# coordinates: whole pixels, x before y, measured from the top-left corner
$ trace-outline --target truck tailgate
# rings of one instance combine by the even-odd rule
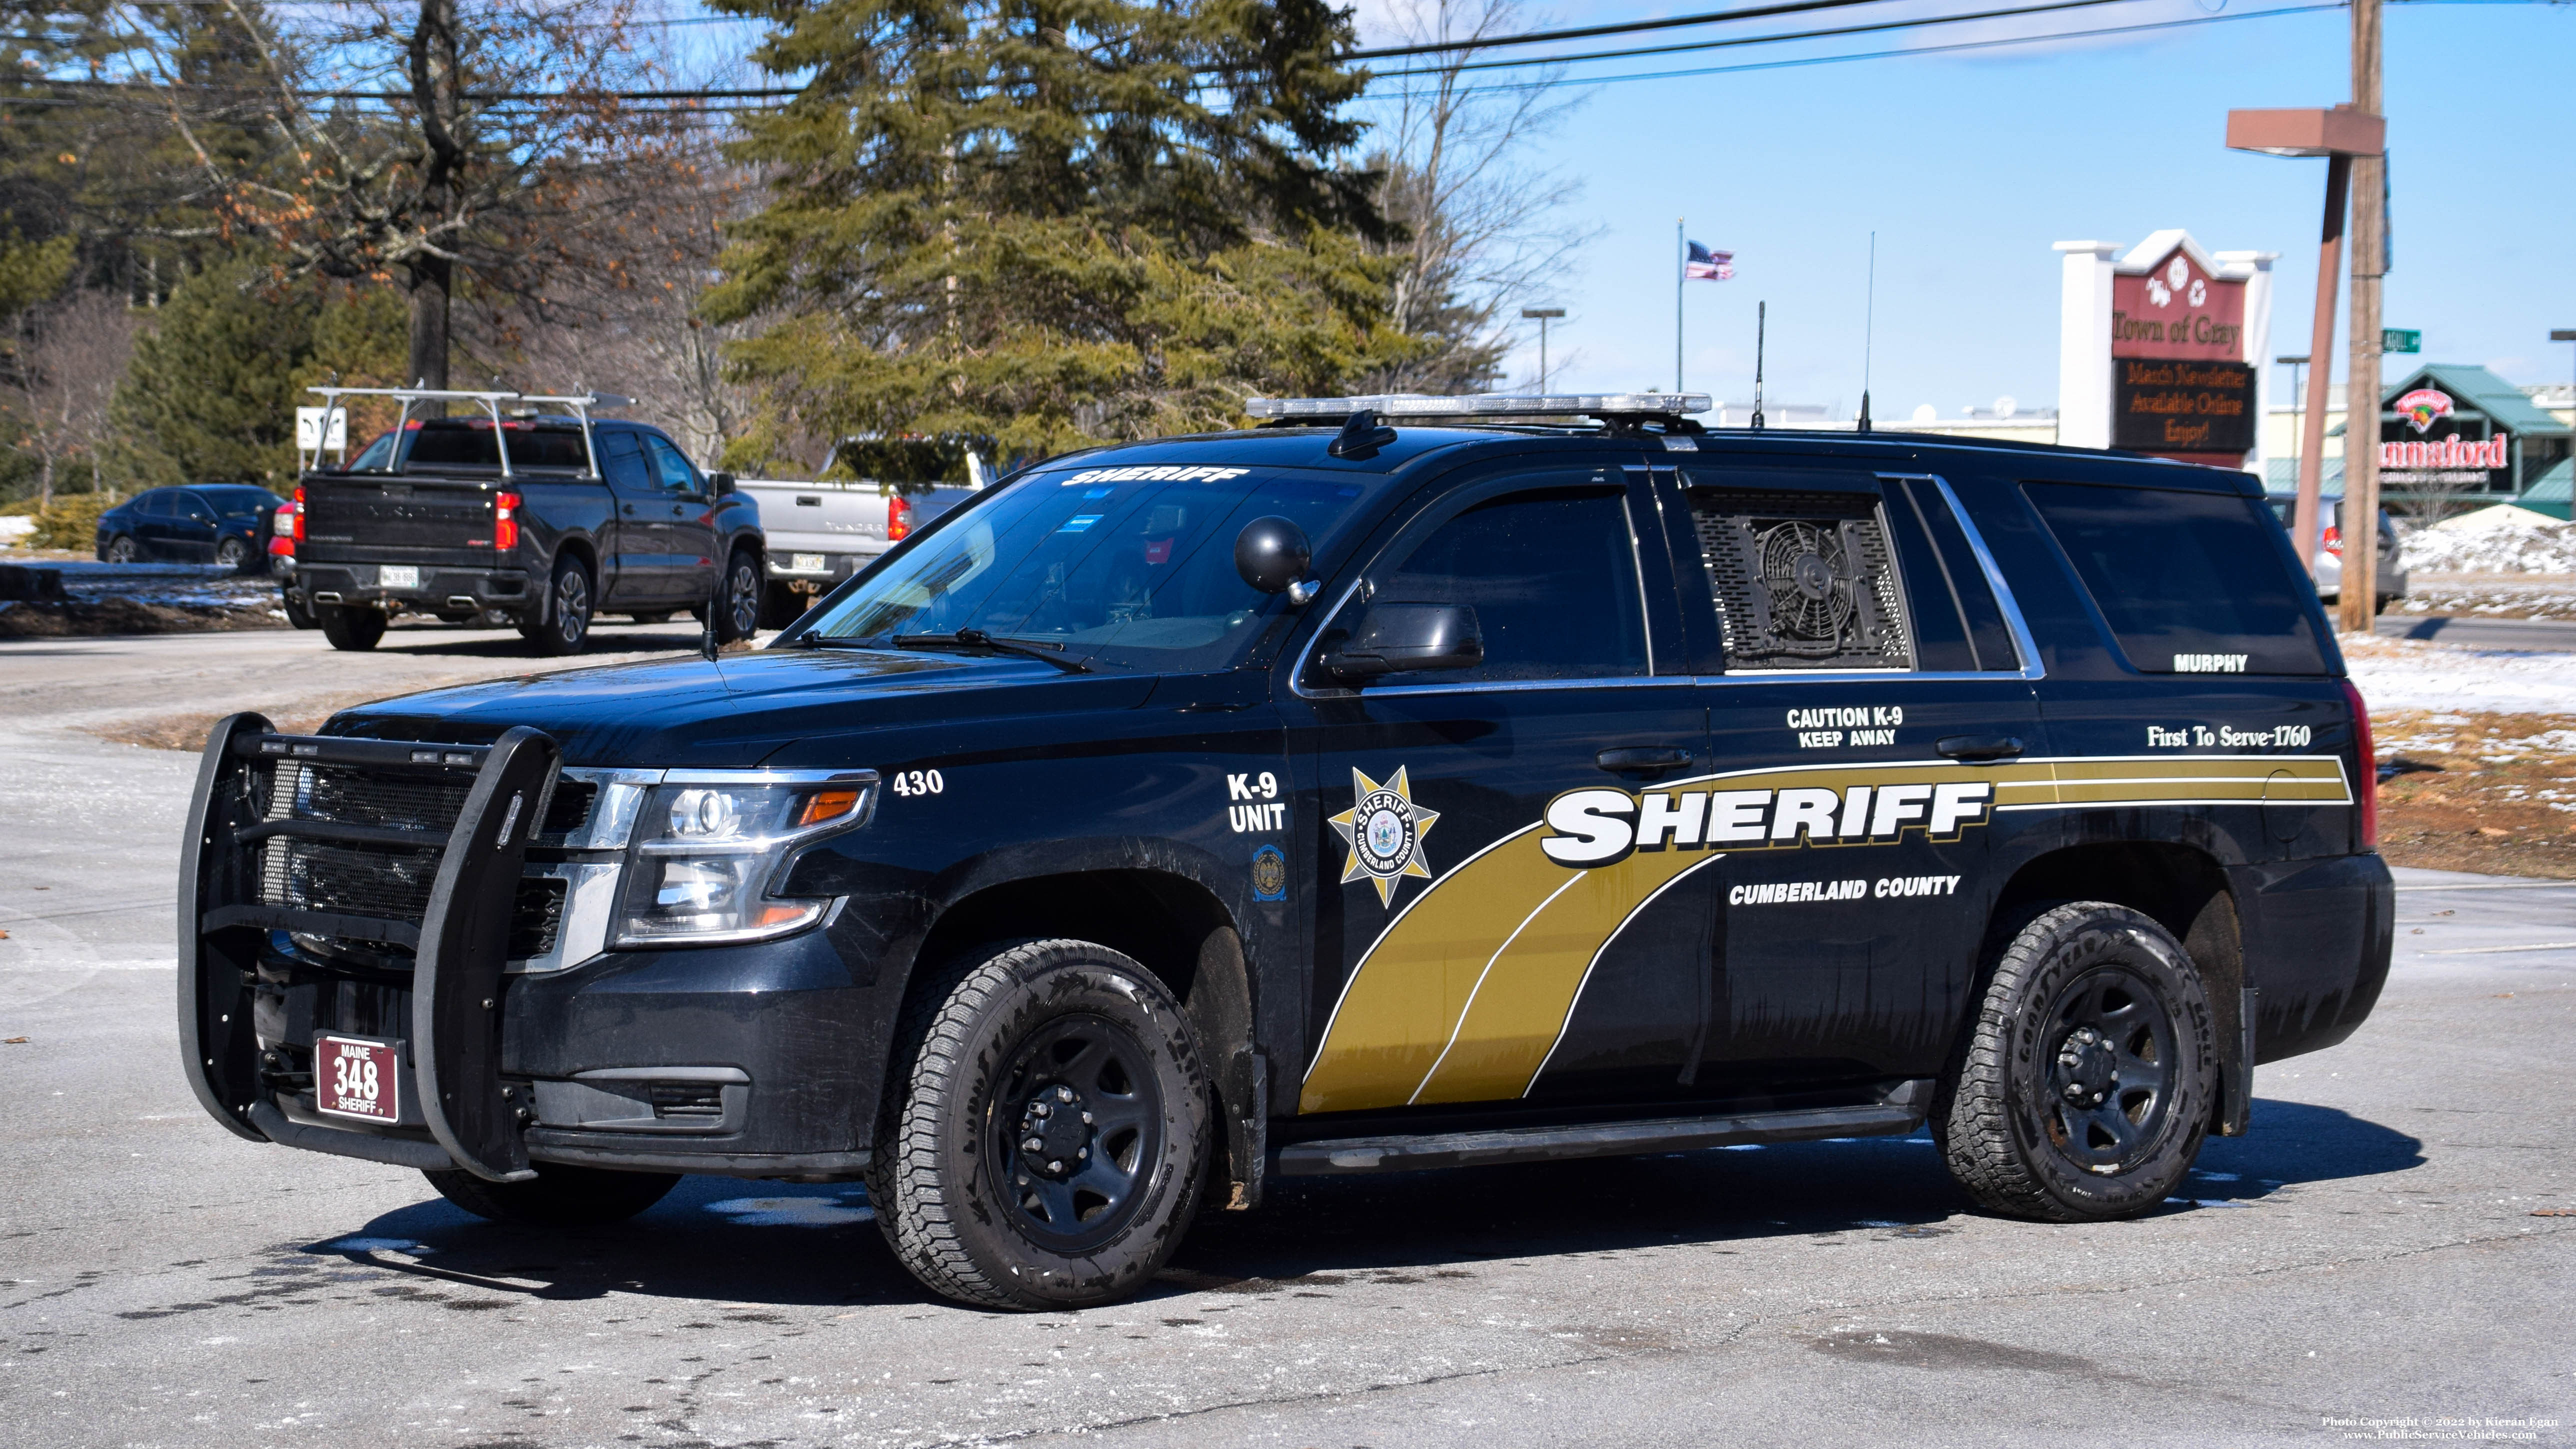
[[[462,554],[492,557],[497,483],[428,477],[354,478],[309,474],[304,479],[306,548],[311,559],[328,561],[344,559],[451,560]]]

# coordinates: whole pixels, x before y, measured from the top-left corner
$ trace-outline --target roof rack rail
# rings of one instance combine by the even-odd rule
[[[1278,423],[1343,418],[1365,410],[1386,421],[1468,420],[1578,416],[1614,421],[1641,419],[1678,419],[1711,410],[1708,394],[1670,393],[1428,395],[1398,394],[1308,398],[1253,398],[1244,403],[1247,414]]]
[[[568,408],[579,422],[585,436],[585,453],[589,452],[592,408],[622,409],[634,406],[634,399],[622,395],[592,392],[574,395],[524,394],[518,392],[408,388],[344,387],[334,385],[309,387],[305,390],[324,397],[324,418],[314,433],[316,444],[309,457],[299,458],[302,470],[318,469],[324,442],[331,436],[334,413],[346,415],[342,399],[349,397],[387,397],[401,401],[395,431],[398,437],[408,425],[412,404],[425,401],[459,401],[476,403],[491,419],[497,431],[502,424],[504,403],[556,404]],[[513,477],[507,447],[496,444],[503,479]]]

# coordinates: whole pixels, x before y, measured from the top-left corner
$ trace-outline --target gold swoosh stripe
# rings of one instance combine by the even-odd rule
[[[1543,827],[1533,823],[1437,879],[1397,917],[1357,964],[1300,1093],[1300,1113],[1507,1099],[1525,1094],[1557,1045],[1592,966],[1618,930],[1660,890],[1713,855],[1703,850],[1643,852],[1579,873],[1546,858]],[[1990,767],[1942,762],[1761,769],[1674,782],[1652,790],[1824,788],[1980,780],[1996,785],[1997,810],[2241,802],[2351,803],[2352,795],[2337,757],[2184,756],[2135,759],[2022,760]],[[1797,848],[1796,840],[1725,845],[1720,852]]]

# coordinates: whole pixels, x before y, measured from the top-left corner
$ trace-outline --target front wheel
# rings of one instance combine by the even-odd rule
[[[220,540],[215,553],[215,563],[238,571],[253,557],[250,542],[237,536]]]
[[[2210,1123],[2220,1071],[2216,1028],[2198,973],[2181,944],[2157,922],[2127,907],[2078,901],[2041,912],[2013,936],[1997,962],[1970,1038],[1935,1104],[1934,1130],[1954,1179],[1985,1208],[2010,1215],[2050,1221],[2106,1220],[2138,1214],[2159,1205],[2190,1169]]]
[[[916,1007],[888,1106],[876,1132],[867,1188],[881,1229],[902,1263],[931,1290],[967,1304],[1025,1311],[1097,1305],[1132,1295],[1168,1260],[1193,1212],[1211,1130],[1210,1089],[1186,1015],[1167,990],[1134,960],[1094,943],[1057,939],[1020,944],[974,965]]]
[[[594,597],[589,572],[579,558],[565,557],[557,561],[552,574],[545,610],[538,620],[518,626],[521,633],[541,656],[567,656],[581,651],[593,618]]]
[[[653,1206],[680,1180],[677,1174],[615,1171],[560,1164],[540,1164],[533,1180],[497,1184],[461,1170],[423,1172],[432,1186],[449,1201],[471,1213],[489,1220],[542,1227],[596,1226],[626,1220]]]
[[[730,555],[719,600],[721,608],[715,624],[718,642],[727,644],[752,639],[758,626],[763,582],[761,565],[757,556],[749,550],[738,550]]]
[[[128,564],[136,562],[139,556],[138,546],[132,536],[116,535],[111,538],[101,553],[102,561],[114,564]]]
[[[387,616],[373,609],[338,606],[323,606],[317,611],[321,628],[332,648],[347,651],[372,651],[387,630]]]

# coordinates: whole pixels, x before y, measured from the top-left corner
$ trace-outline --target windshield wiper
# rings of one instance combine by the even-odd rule
[[[1037,659],[1068,673],[1091,673],[1086,663],[1061,657],[1064,645],[1032,641],[1024,641],[996,635],[982,629],[966,628],[949,633],[896,634],[889,640],[896,648],[968,648]]]

